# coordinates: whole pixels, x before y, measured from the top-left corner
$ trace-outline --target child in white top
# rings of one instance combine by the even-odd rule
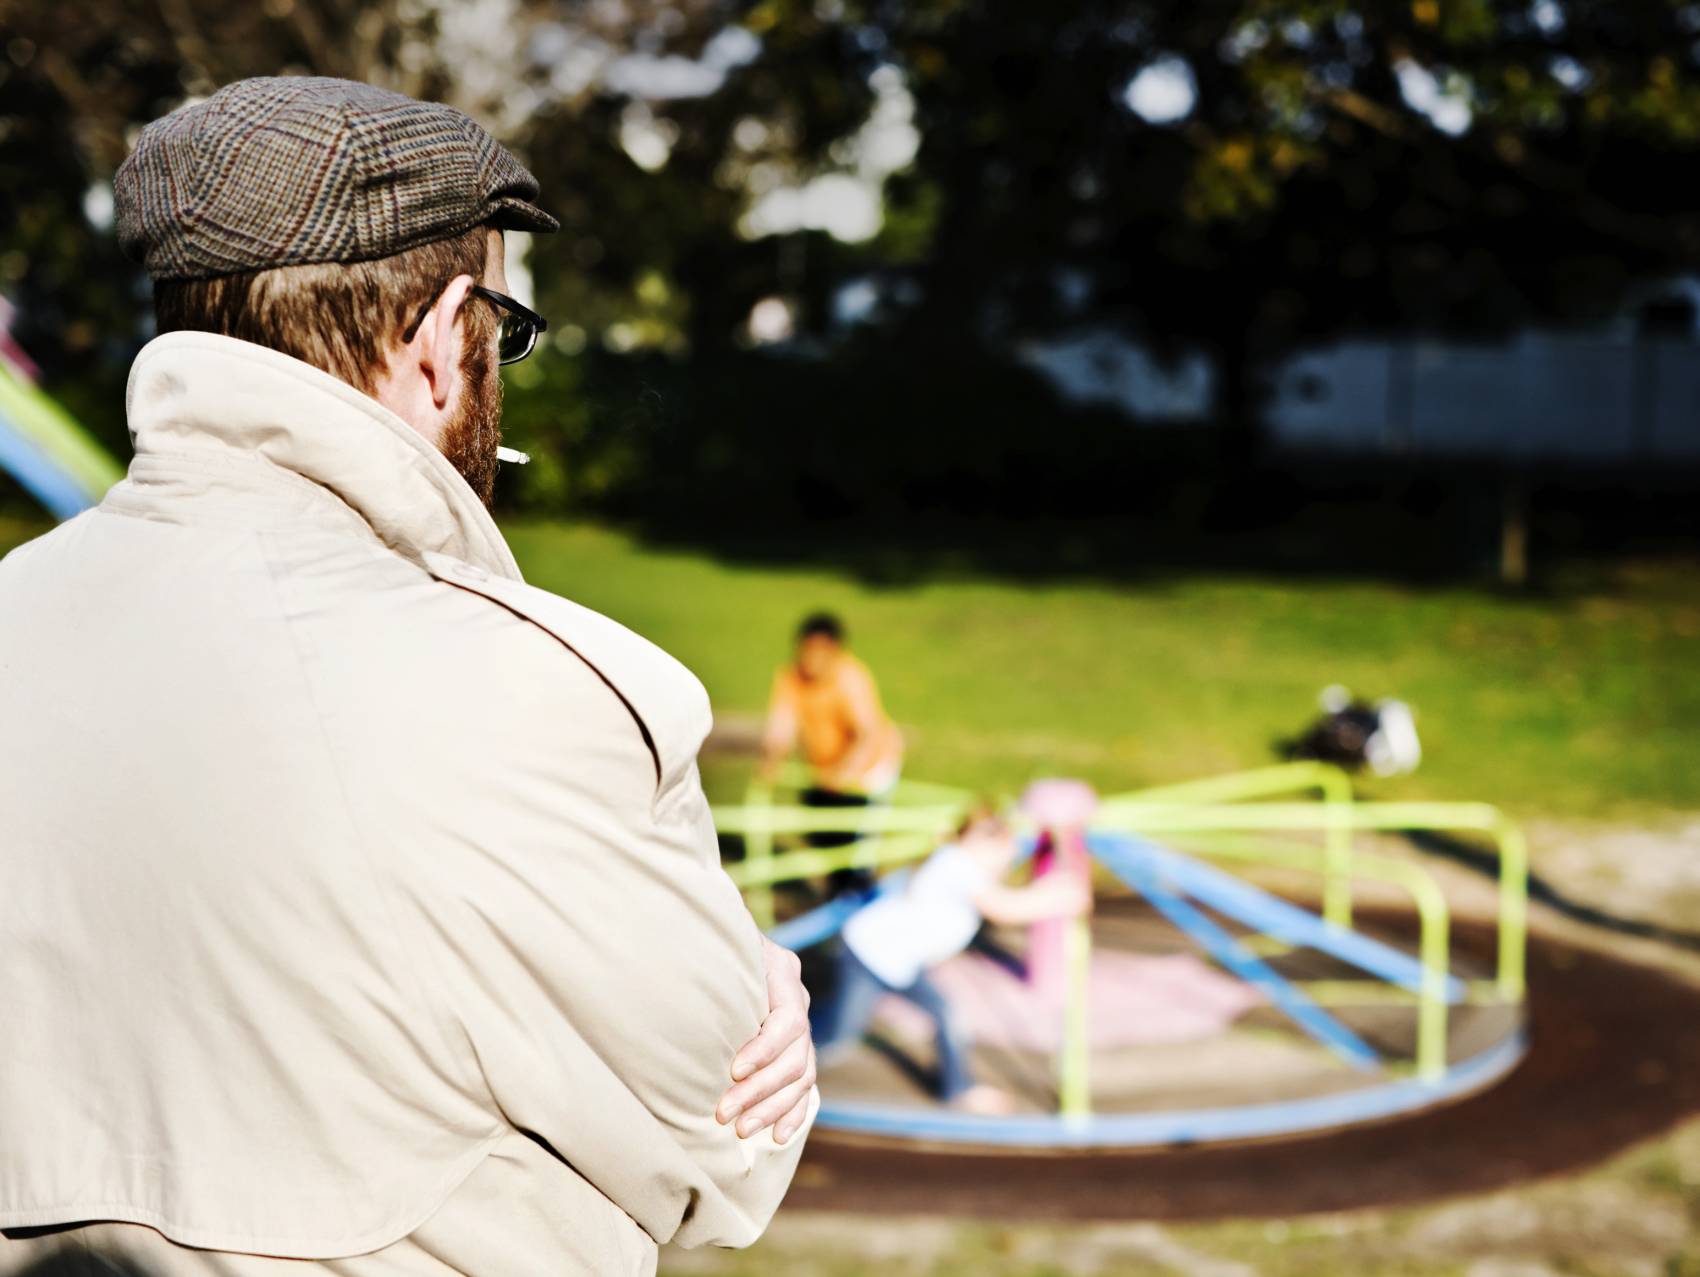
[[[1048,918],[1080,915],[1090,907],[1089,889],[1070,875],[1054,875],[1022,887],[1002,882],[1017,858],[1018,846],[1006,824],[988,809],[980,809],[966,819],[954,839],[935,850],[902,887],[884,893],[852,916],[843,929],[836,994],[816,1017],[815,1038],[822,1054],[861,1037],[882,995],[895,992],[926,1012],[936,1024],[941,1099],[978,1112],[1007,1112],[1009,1098],[995,1088],[973,1084],[968,1062],[968,1043],[941,994],[927,977],[928,969],[966,950],[984,921],[1007,925],[1027,925]]]

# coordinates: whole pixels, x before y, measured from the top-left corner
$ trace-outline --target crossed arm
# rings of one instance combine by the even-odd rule
[[[723,1094],[716,1111],[716,1119],[723,1124],[735,1121],[738,1136],[747,1138],[772,1125],[776,1143],[785,1144],[807,1119],[810,1092],[816,1081],[816,1059],[808,1022],[809,995],[800,978],[801,965],[797,955],[764,937],[762,942],[769,1010],[757,1036],[740,1048],[730,1064],[734,1084]]]

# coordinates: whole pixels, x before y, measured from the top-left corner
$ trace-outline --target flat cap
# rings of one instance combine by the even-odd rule
[[[372,260],[457,235],[480,224],[530,231],[555,231],[559,222],[531,203],[540,190],[534,176],[468,115],[446,105],[422,102],[365,84],[332,78],[264,77],[237,81],[148,125],[115,177],[118,237],[123,251],[143,264],[154,279],[194,279],[295,264]]]

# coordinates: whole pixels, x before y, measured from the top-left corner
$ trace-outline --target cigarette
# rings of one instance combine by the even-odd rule
[[[529,463],[530,458],[527,453],[500,445],[497,450],[497,457],[500,462],[516,465],[524,465]]]

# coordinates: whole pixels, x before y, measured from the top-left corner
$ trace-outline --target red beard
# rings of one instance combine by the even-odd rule
[[[462,476],[487,509],[492,506],[497,466],[497,450],[500,443],[503,388],[490,340],[491,333],[488,324],[474,324],[462,357],[461,368],[465,387],[456,410],[444,428],[439,445],[444,456]]]

